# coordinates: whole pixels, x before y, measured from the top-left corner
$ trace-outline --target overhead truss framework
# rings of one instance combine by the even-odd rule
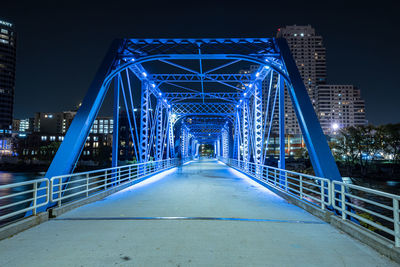
[[[270,38],[224,38],[222,39],[118,39],[113,42],[94,79],[66,135],[47,172],[46,177],[71,173],[76,165],[90,130],[109,88],[113,84],[115,99],[114,110],[124,109],[127,113],[131,135],[130,144],[134,149],[134,159],[143,162],[177,156],[186,157],[198,152],[198,146],[206,142],[215,145],[217,154],[226,157],[233,157],[248,162],[265,163],[265,157],[276,115],[281,118],[279,122],[284,123],[283,91],[288,89],[316,175],[336,180],[341,178],[298,70],[288,47],[286,40]],[[113,149],[113,163],[118,165],[118,142]],[[118,130],[119,112],[114,112],[114,129]],[[280,161],[284,163],[285,157],[284,146],[281,145]],[[284,143],[284,125],[280,129],[280,141]]]

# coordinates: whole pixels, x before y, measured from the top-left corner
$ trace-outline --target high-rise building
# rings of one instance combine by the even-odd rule
[[[315,29],[309,25],[305,26],[295,26],[288,26],[278,29],[277,38],[282,37],[286,39],[291,50],[292,55],[295,61],[311,100],[315,109],[316,105],[315,92],[318,85],[326,84],[327,77],[326,62],[326,51],[323,45],[323,37],[315,34]],[[299,134],[301,133],[293,107],[289,96],[286,89],[285,96],[285,132],[288,134]]]
[[[39,112],[35,113],[34,124],[34,132],[46,133],[51,134],[65,134],[67,131],[77,111],[65,111],[63,112],[57,112],[51,113]]]
[[[352,85],[319,85],[316,90],[316,94],[318,117],[319,117],[321,126],[325,134],[329,135],[336,134],[342,128],[353,126],[365,125],[367,122],[365,118],[365,104],[361,97],[360,91]]]
[[[15,83],[16,61],[16,33],[13,24],[5,21],[0,20],[0,129],[11,129],[13,116],[13,106]]]

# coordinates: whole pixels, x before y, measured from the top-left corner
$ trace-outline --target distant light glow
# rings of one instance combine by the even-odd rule
[[[134,62],[135,60],[136,59],[132,58],[131,61]]]
[[[240,107],[238,106],[240,105],[236,105],[236,108]]]
[[[258,71],[256,74],[256,77],[259,77],[260,73]]]
[[[147,73],[146,72],[142,72],[142,75],[145,77],[147,77]]]
[[[248,95],[246,94],[248,93],[244,93],[244,96]]]
[[[331,127],[332,127],[333,130],[335,130],[339,129],[339,124],[337,123],[333,123]]]
[[[154,84],[152,84],[152,87],[155,88],[157,86]]]
[[[267,66],[264,66],[265,69],[269,69],[270,67],[266,65]]]
[[[159,95],[160,96],[163,94],[160,92]]]

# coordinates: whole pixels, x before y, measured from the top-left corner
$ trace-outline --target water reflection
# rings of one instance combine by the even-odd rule
[[[32,189],[32,185],[25,185],[12,188],[0,189],[0,216],[11,213],[18,210],[24,209],[30,205],[30,200],[33,196],[31,192],[10,197],[6,197],[16,193],[28,191]],[[39,173],[18,173],[4,172],[0,172],[0,185],[3,185],[28,181],[43,177],[43,174]],[[20,218],[24,216],[24,213],[16,216],[5,219],[0,221],[0,225],[2,225]],[[19,202],[21,202],[21,204],[9,207],[7,205]]]

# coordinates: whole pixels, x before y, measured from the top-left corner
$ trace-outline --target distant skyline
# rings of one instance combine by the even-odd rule
[[[112,40],[121,37],[141,38],[218,37],[275,37],[278,28],[288,25],[311,25],[324,39],[324,44],[327,49],[328,83],[343,84],[352,84],[361,89],[361,93],[366,102],[367,118],[372,124],[395,123],[400,122],[400,89],[397,79],[398,64],[400,57],[398,46],[400,39],[396,8],[381,1],[379,6],[364,2],[360,5],[352,3],[337,1],[331,4],[316,2],[294,2],[286,1],[284,6],[274,3],[253,1],[205,2],[198,3],[184,2],[180,3],[166,2],[134,2],[114,1],[105,3],[98,1],[91,3],[64,3],[45,1],[38,2],[24,1],[2,3],[0,19],[14,23],[18,34],[17,61],[17,78],[14,111],[15,118],[26,118],[38,111],[52,112],[72,109],[82,100],[91,81]]]

